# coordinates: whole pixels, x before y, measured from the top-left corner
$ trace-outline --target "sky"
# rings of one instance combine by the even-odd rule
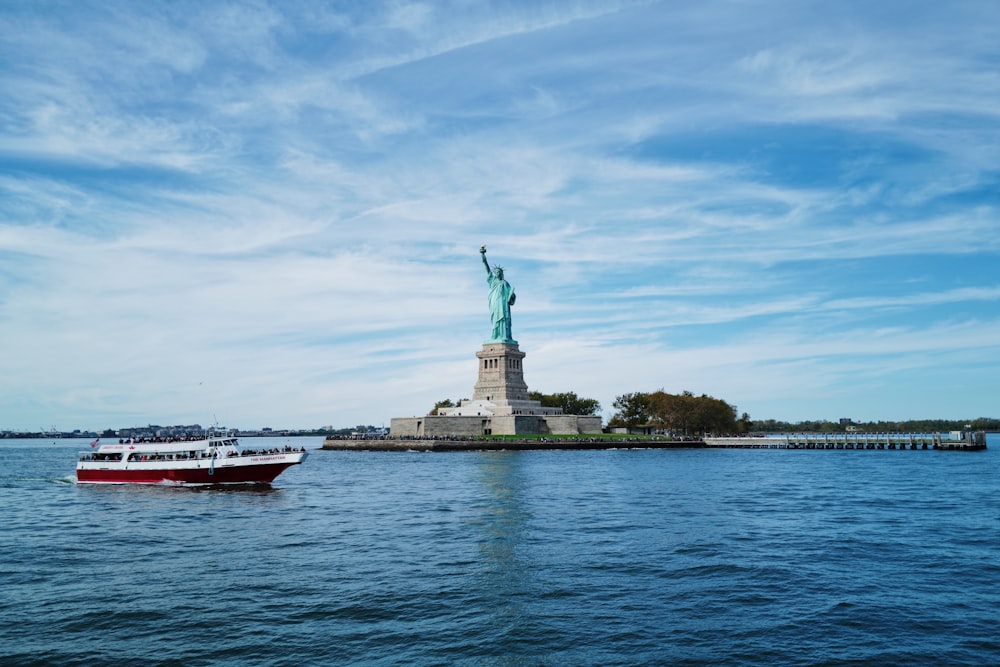
[[[597,398],[607,420],[618,395],[639,391],[691,392],[721,398],[756,420],[865,420],[1000,417],[1000,3],[985,1],[651,1],[131,2],[0,2],[0,430],[93,429],[196,423],[247,429],[388,425],[391,417],[425,415],[438,400],[472,398],[478,351],[491,332],[480,244],[517,291],[512,321],[529,390]]]

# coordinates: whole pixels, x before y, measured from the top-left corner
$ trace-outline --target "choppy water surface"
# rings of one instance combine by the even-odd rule
[[[731,450],[451,453],[313,452],[307,462],[282,474],[271,488],[241,490],[75,485],[75,453],[86,441],[0,441],[0,665],[756,665],[1000,665],[1000,438],[991,434],[987,452]],[[320,438],[281,441],[318,448]]]

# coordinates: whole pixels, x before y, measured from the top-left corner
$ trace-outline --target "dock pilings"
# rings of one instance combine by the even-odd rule
[[[985,432],[954,432],[949,434],[935,433],[802,433],[755,437],[704,437],[705,445],[710,448],[776,449],[849,450],[931,450],[974,451],[986,449]]]

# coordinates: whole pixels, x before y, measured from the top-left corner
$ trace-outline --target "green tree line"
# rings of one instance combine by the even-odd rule
[[[660,432],[672,432],[685,435],[702,435],[708,433],[768,433],[801,432],[834,433],[845,432],[849,426],[866,432],[942,432],[963,430],[1000,432],[1000,419],[981,417],[969,420],[934,419],[866,422],[817,420],[790,422],[771,419],[752,421],[746,412],[739,415],[735,406],[723,400],[704,394],[697,396],[688,390],[674,395],[661,389],[654,392],[632,392],[617,396],[613,404],[615,412],[608,422],[608,427],[648,428]],[[529,397],[540,402],[543,407],[560,407],[565,414],[588,415],[600,414],[602,407],[597,400],[578,396],[575,392],[560,392],[549,394],[531,391]],[[430,414],[438,414],[438,408],[459,406],[463,399],[456,401],[445,399],[436,403]]]
[[[737,418],[737,408],[723,400],[706,395],[696,396],[691,391],[685,391],[680,394],[670,394],[661,389],[654,392],[633,392],[618,396],[613,404],[617,412],[609,419],[608,427],[651,428],[657,431],[667,431],[687,435],[695,435],[707,433],[746,433],[751,427],[750,417],[745,413]]]

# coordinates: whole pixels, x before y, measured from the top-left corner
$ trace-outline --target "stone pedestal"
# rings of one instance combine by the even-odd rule
[[[438,414],[407,418],[392,418],[390,435],[401,437],[472,437],[480,435],[555,434],[589,434],[601,432],[601,418],[597,416],[564,415],[561,408],[543,407],[540,402],[529,398],[528,388],[523,376],[523,360],[526,355],[519,348],[516,342],[487,342],[477,354],[479,369],[472,400],[463,400],[458,407],[439,409]]]
[[[528,401],[528,389],[523,377],[522,361],[526,354],[520,350],[517,344],[505,343],[488,343],[475,355],[479,360],[479,371],[473,394],[473,400],[498,401],[503,402],[511,400]]]
[[[528,388],[523,376],[523,367],[522,362],[526,355],[521,351],[516,343],[485,343],[482,350],[476,353],[479,363],[478,378],[473,390],[473,399],[464,401],[459,407],[442,409],[439,414],[455,417],[489,415],[493,417],[555,415],[562,414],[562,409],[542,407],[540,401],[529,399]]]

